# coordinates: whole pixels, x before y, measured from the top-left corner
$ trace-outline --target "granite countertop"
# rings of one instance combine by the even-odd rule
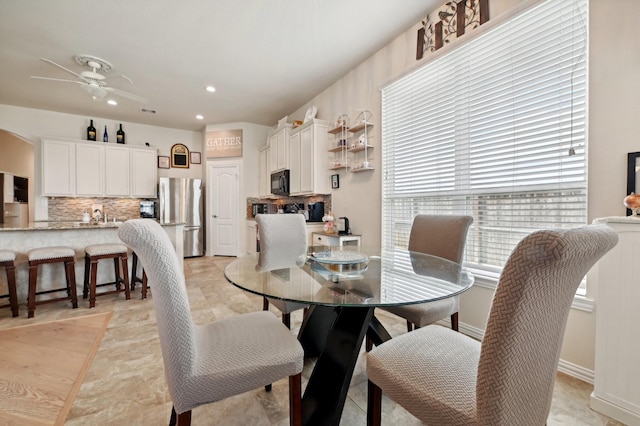
[[[122,221],[110,222],[102,222],[98,223],[94,222],[87,223],[81,222],[72,222],[62,221],[58,222],[40,221],[27,223],[29,224],[25,226],[21,226],[5,224],[0,224],[0,232],[5,231],[25,231],[48,230],[67,230],[90,229],[118,228],[123,223]],[[166,226],[185,225],[181,222],[162,223],[161,226]]]

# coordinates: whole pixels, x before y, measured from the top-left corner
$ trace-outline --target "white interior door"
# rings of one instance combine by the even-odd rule
[[[219,164],[209,164],[208,169],[208,205],[209,239],[211,250],[210,255],[233,256],[238,255],[239,217],[239,196],[240,192],[239,171],[239,163],[221,163]]]

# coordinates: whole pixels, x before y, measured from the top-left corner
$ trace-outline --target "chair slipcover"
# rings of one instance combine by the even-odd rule
[[[466,241],[467,231],[473,220],[471,216],[449,215],[417,215],[413,220],[408,247],[409,250],[433,255],[458,263],[462,261]],[[380,308],[403,318],[419,327],[423,327],[459,312],[459,296],[428,303],[411,305]]]
[[[303,214],[259,214],[255,217],[257,224],[260,243],[260,252],[259,259],[261,268],[265,270],[273,270],[303,265],[306,260],[307,247],[308,245],[306,224]],[[308,305],[299,303],[285,301],[272,298],[266,299],[284,314],[289,314],[294,311],[308,307]]]
[[[137,253],[145,267],[149,283],[154,288],[153,299],[159,333],[166,378],[176,413],[184,413],[198,406],[264,386],[288,376],[296,375],[302,371],[304,354],[300,343],[274,315],[268,312],[257,312],[240,315],[202,325],[193,324],[181,264],[168,236],[157,222],[145,219],[133,219],[121,225],[118,232],[119,237]]]
[[[397,337],[372,350],[367,356],[367,374],[370,382],[378,386],[391,398],[428,425],[544,425],[549,412],[558,361],[567,318],[575,292],[585,274],[598,260],[617,243],[617,234],[606,225],[589,225],[571,230],[547,230],[534,232],[523,239],[514,250],[505,265],[494,296],[483,341],[479,342],[445,328],[433,325]]]

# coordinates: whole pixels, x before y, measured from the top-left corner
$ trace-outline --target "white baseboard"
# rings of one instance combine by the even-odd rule
[[[619,406],[597,397],[592,393],[590,397],[590,405],[593,410],[603,414],[618,421],[630,426],[636,426],[640,425],[640,415],[631,412]]]
[[[558,371],[581,380],[590,384],[594,384],[594,371],[564,360],[560,359],[558,366]],[[476,327],[471,326],[465,323],[459,322],[458,328],[460,332],[470,337],[480,341],[482,340],[484,334],[484,330]],[[448,317],[440,321],[437,323],[446,327],[450,327],[450,321]]]

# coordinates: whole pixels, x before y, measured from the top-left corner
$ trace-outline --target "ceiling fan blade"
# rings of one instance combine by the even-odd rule
[[[143,97],[136,95],[132,94],[128,92],[111,87],[104,87],[104,89],[114,94],[134,101],[140,103],[145,104],[149,103],[149,100]]]
[[[39,58],[43,61],[51,64],[83,80],[85,79],[81,76],[81,75],[74,72],[65,67],[54,62],[50,60],[43,58]]]
[[[31,76],[31,78],[37,79],[48,80],[64,82],[68,82],[82,84],[86,84],[85,82],[81,81],[71,80],[54,78],[35,76]]]

